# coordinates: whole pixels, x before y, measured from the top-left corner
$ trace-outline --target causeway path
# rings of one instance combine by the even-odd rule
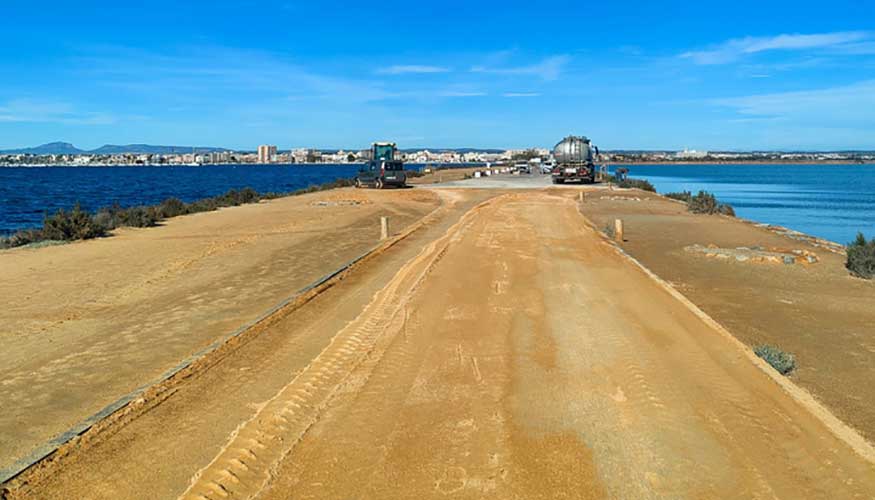
[[[9,493],[11,497],[58,498],[314,499],[319,498],[872,498],[875,494],[875,469],[865,441],[832,425],[787,384],[780,383],[736,341],[700,315],[602,238],[581,216],[572,190],[464,191],[444,190],[444,213],[301,308],[269,321],[258,335],[179,384],[147,412],[89,439]]]

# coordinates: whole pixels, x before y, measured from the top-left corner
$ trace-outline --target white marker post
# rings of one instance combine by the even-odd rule
[[[381,240],[384,240],[388,238],[389,232],[389,224],[388,217],[383,216],[382,215],[380,219],[381,223]]]
[[[623,221],[620,219],[615,219],[614,224],[614,238],[617,243],[622,243],[624,239],[624,232]]]

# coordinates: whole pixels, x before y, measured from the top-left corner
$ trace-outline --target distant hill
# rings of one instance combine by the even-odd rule
[[[169,146],[140,144],[120,145],[105,145],[93,150],[82,150],[69,143],[63,142],[54,142],[34,147],[0,151],[0,154],[21,154],[44,155],[73,154],[121,154],[125,153],[136,154],[157,154],[204,153],[229,151],[229,149],[213,147]]]
[[[77,148],[70,143],[62,142],[53,142],[34,147],[4,151],[0,151],[0,153],[11,154],[26,154],[41,155],[64,154],[80,154],[85,152]]]

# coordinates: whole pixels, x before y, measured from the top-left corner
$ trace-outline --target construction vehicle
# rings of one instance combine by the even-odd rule
[[[356,187],[373,187],[379,189],[389,186],[406,187],[406,175],[403,162],[399,157],[395,143],[385,142],[375,142],[370,149],[368,162],[361,167],[355,180]]]
[[[598,148],[591,145],[591,141],[583,136],[567,136],[554,147],[553,154],[556,164],[552,171],[552,183],[557,184],[573,181],[578,181],[584,183],[594,183],[596,178],[596,168],[594,162],[599,153]]]

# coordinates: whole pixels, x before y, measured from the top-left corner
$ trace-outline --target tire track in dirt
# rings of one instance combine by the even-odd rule
[[[278,378],[274,394],[239,426],[215,456],[212,451],[197,464],[213,459],[195,475],[183,498],[261,498],[273,500],[324,498],[620,498],[871,498],[875,490],[875,467],[826,430],[807,408],[785,394],[732,343],[583,226],[572,202],[540,193],[505,195],[470,211],[431,244],[402,265],[346,325],[330,329],[335,338],[294,379]]]
[[[405,305],[435,263],[439,261],[453,237],[490,200],[470,211],[441,238],[430,244],[414,259],[403,266],[389,285],[378,293],[359,318],[338,333],[330,345],[296,378],[261,409],[252,420],[244,423],[237,429],[224,449],[208,466],[193,477],[191,486],[180,499],[251,498],[263,489],[270,481],[274,468],[319,418],[320,414],[351,372],[369,358],[379,360],[380,353],[375,351],[381,338],[391,339],[404,329],[407,320]]]

